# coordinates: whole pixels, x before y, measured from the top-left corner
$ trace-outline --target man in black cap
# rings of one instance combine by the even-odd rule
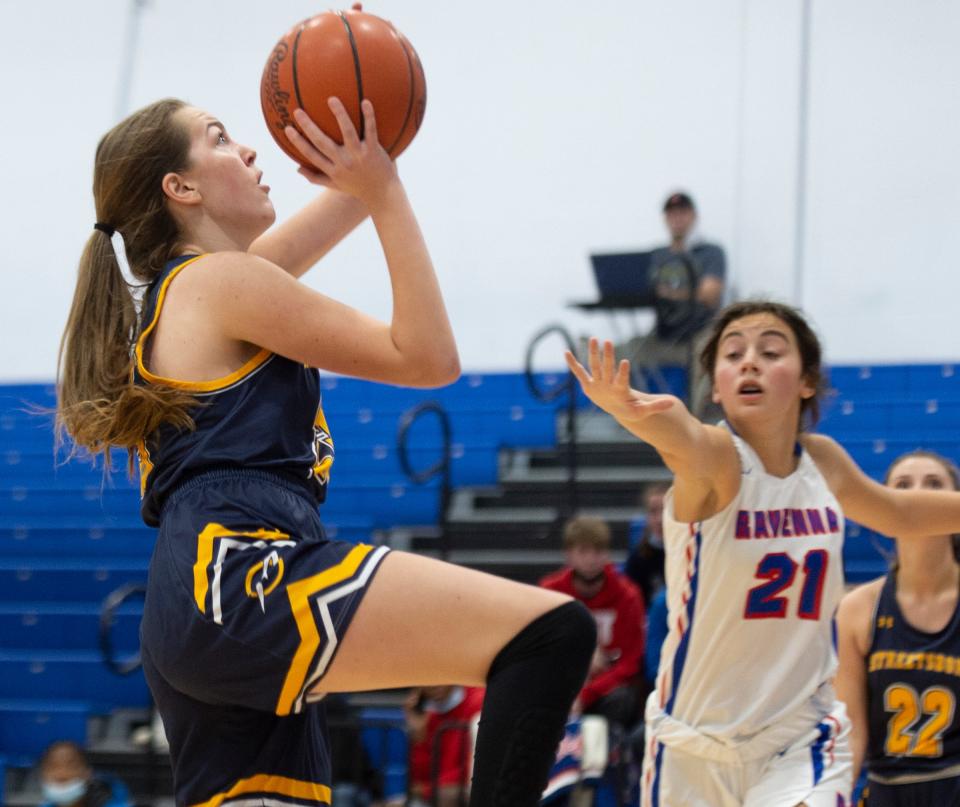
[[[709,403],[709,394],[696,357],[711,320],[722,304],[725,287],[726,262],[724,251],[720,246],[700,240],[694,234],[697,216],[693,200],[687,193],[679,191],[671,194],[666,200],[663,207],[665,222],[671,238],[670,245],[653,250],[650,261],[650,279],[656,298],[656,322],[653,333],[631,344],[631,357],[640,370],[656,374],[660,365],[677,364],[688,367],[690,382],[690,408],[695,415],[703,416]]]

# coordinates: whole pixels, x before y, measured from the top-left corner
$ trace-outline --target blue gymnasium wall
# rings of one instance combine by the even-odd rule
[[[51,386],[0,386],[0,755],[15,761],[29,759],[54,738],[85,739],[87,717],[120,706],[146,706],[149,696],[141,674],[119,679],[104,666],[97,645],[98,615],[103,598],[123,583],[144,581],[153,534],[139,521],[137,485],[125,476],[125,455],[115,454],[116,471],[103,483],[101,471],[81,461],[54,465],[51,418],[25,413],[26,405],[53,406]],[[406,480],[397,458],[396,435],[399,417],[417,402],[436,399],[450,412],[453,423],[455,485],[494,484],[497,472],[497,450],[502,446],[550,446],[556,444],[555,405],[540,404],[531,395],[521,374],[468,375],[447,389],[432,391],[399,389],[348,379],[324,378],[325,407],[338,450],[330,500],[322,512],[331,533],[349,540],[368,539],[373,531],[394,525],[429,523],[436,519],[439,491],[436,482],[417,487]],[[952,365],[886,365],[870,367],[834,367],[830,377],[835,390],[826,403],[820,429],[841,441],[867,473],[879,479],[892,459],[904,451],[923,446],[960,461],[960,379]],[[844,554],[848,580],[861,581],[881,573],[884,562],[878,548],[889,552],[890,541],[851,524]],[[411,459],[416,467],[424,468],[439,458],[441,439],[436,419],[428,415],[412,429]],[[140,605],[135,602],[121,608],[112,634],[120,655],[136,650]],[[545,373],[537,380],[543,388],[554,386],[564,377]]]

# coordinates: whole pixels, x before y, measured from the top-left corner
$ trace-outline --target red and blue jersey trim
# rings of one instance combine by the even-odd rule
[[[684,592],[685,608],[676,626],[681,636],[672,664],[672,671],[669,696],[663,706],[664,712],[668,715],[672,714],[684,667],[691,637],[696,606],[699,578],[700,557],[702,546],[702,532],[699,525],[689,525],[693,540],[687,545],[687,565],[688,591]]]

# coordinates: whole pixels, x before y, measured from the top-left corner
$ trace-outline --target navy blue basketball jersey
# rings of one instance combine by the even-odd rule
[[[944,629],[936,633],[926,633],[912,626],[904,619],[896,600],[896,575],[892,572],[886,578],[877,603],[871,646],[867,658],[869,741],[867,756],[869,777],[874,782],[897,785],[924,782],[960,775],[960,717],[957,707],[960,696],[960,607],[956,610]]]
[[[139,450],[142,504],[141,511],[146,524],[157,525],[163,502],[176,487],[197,474],[216,469],[257,469],[273,473],[303,486],[318,503],[324,499],[335,448],[321,407],[318,371],[263,349],[230,375],[210,381],[196,382],[159,377],[147,369],[151,333],[157,324],[169,284],[181,270],[202,259],[203,255],[180,257],[170,261],[145,294],[141,319],[143,327],[135,348],[134,383],[166,385],[192,394],[199,404],[190,411],[197,428],[184,431],[165,423],[142,443]]]

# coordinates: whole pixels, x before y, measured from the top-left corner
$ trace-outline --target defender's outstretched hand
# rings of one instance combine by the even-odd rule
[[[592,337],[589,341],[588,361],[589,372],[569,350],[564,353],[569,368],[579,382],[584,392],[591,401],[620,421],[636,423],[651,415],[667,411],[678,401],[675,397],[668,395],[653,395],[642,393],[629,387],[630,363],[625,359],[616,364],[613,343],[608,340],[604,342],[602,353],[597,339]]]

